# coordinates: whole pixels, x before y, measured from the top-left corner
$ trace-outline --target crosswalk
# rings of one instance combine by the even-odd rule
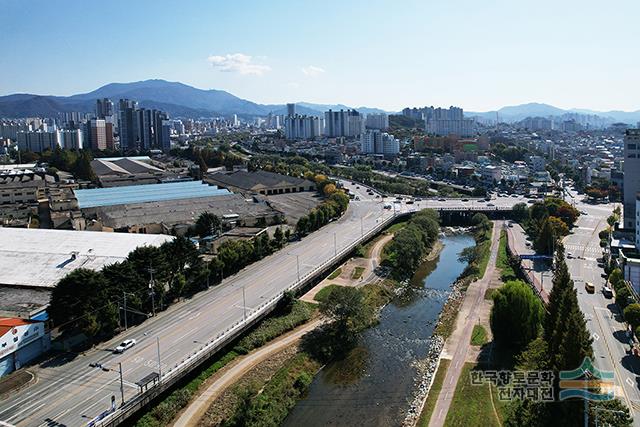
[[[571,244],[565,244],[565,251],[570,252],[574,255],[586,256],[591,255],[589,256],[600,257],[602,254],[602,248],[595,246],[591,246],[585,247],[581,245]]]

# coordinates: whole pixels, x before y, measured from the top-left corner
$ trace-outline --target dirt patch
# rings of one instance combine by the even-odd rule
[[[35,381],[35,375],[29,371],[25,370],[19,370],[5,377],[0,380],[0,400],[7,397],[11,394],[29,385]]]
[[[239,402],[237,391],[252,386],[256,386],[261,389],[277,371],[290,359],[296,354],[299,346],[295,345],[286,348],[279,352],[274,354],[263,361],[249,371],[235,382],[233,386],[229,387],[218,396],[211,404],[203,416],[196,426],[203,427],[219,426],[226,419],[233,415]]]

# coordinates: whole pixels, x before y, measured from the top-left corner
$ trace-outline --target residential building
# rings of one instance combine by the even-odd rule
[[[544,157],[538,156],[530,156],[529,159],[529,165],[532,171],[536,172],[540,172],[545,170],[546,165],[546,161]]]
[[[39,130],[35,131],[19,131],[17,134],[17,140],[18,148],[24,151],[41,152],[48,149],[53,150],[56,148],[62,148],[62,137],[60,131],[55,130],[51,132]]]
[[[389,120],[388,115],[383,113],[377,114],[367,114],[365,120],[365,125],[366,129],[375,129],[384,130],[389,127]]]
[[[339,137],[345,137],[354,138],[360,135],[363,129],[363,122],[361,114],[355,110],[346,110],[334,111],[330,109],[329,111],[325,112],[325,135],[330,138]]]
[[[86,124],[87,146],[95,150],[114,149],[113,134],[113,127],[112,123],[108,122],[104,119],[91,119]]]
[[[63,147],[66,149],[78,150],[83,149],[84,145],[84,134],[82,130],[78,129],[69,129],[65,130],[61,130],[61,134],[63,142]]]
[[[439,136],[446,136],[452,134],[464,137],[468,137],[474,135],[474,121],[470,119],[464,119],[462,108],[452,106],[448,109],[436,108],[437,109],[429,108],[425,117],[425,130],[429,133]]]
[[[623,167],[624,177],[624,181],[623,185],[624,193],[623,197],[624,205],[623,213],[625,229],[635,229],[637,220],[636,211],[636,195],[640,190],[640,129],[627,129],[625,133],[624,144],[624,162]]]
[[[394,137],[394,136],[376,129],[374,130],[367,130],[361,134],[361,152],[364,154],[382,154],[390,156],[396,155],[400,152],[399,140]]]
[[[493,165],[485,165],[481,170],[481,174],[482,180],[485,184],[492,185],[499,183],[502,178],[502,172],[500,167]]]
[[[99,119],[111,119],[114,115],[114,105],[111,99],[106,98],[96,100],[96,117]]]
[[[322,122],[321,118],[310,116],[302,116],[298,115],[290,116],[288,115],[285,119],[285,136],[287,140],[308,139],[313,139],[321,136]]]
[[[120,149],[124,151],[130,150],[138,148],[138,144],[137,137],[139,133],[138,126],[138,116],[136,111],[138,108],[137,102],[126,99],[120,99],[119,104],[119,127]]]
[[[288,103],[287,106],[287,115],[288,117],[292,117],[295,116],[295,104],[293,103]]]

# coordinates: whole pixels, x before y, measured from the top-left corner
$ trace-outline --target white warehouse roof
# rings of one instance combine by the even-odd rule
[[[7,285],[41,287],[54,287],[60,279],[70,272],[78,268],[99,269],[106,265],[124,260],[131,251],[140,246],[158,246],[174,238],[169,235],[120,233],[40,229],[6,228],[0,227],[0,285]]]

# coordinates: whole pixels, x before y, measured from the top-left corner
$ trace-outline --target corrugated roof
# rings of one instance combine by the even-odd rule
[[[80,209],[95,207],[120,205],[138,203],[206,197],[225,195],[231,194],[227,189],[220,189],[216,186],[211,186],[200,181],[188,181],[186,182],[180,182],[142,185],[124,186],[108,188],[88,189],[76,190],[75,193]]]
[[[131,251],[140,246],[159,246],[163,243],[172,239],[172,236],[157,234],[110,233],[105,232],[10,228],[0,227],[0,281],[0,285],[13,285],[41,287],[53,287],[65,275],[78,268],[98,270],[105,265],[123,261]]]

